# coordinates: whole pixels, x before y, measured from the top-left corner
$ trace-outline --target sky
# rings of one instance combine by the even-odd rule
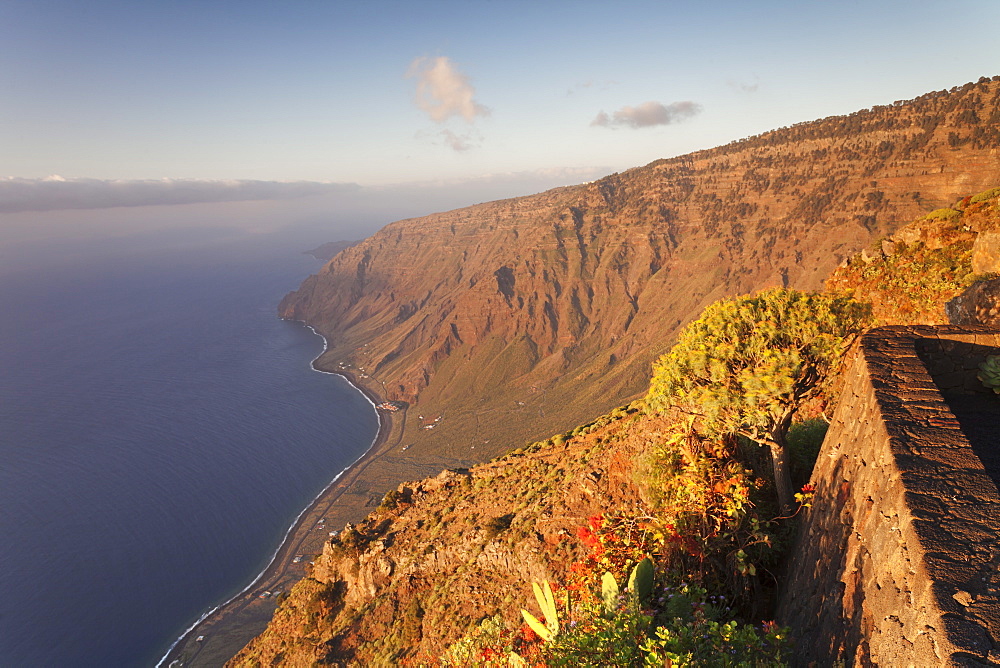
[[[1000,4],[994,0],[909,0],[588,2],[488,0],[386,2],[207,0],[132,1],[2,0],[0,4],[0,228],[23,228],[36,212],[148,207],[157,210],[222,202],[263,202],[289,219],[339,212],[375,226],[402,217],[575,183],[792,124],[888,103],[1000,74]]]

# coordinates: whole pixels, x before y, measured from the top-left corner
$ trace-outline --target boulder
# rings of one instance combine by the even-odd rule
[[[1000,232],[983,232],[977,236],[972,249],[972,268],[974,273],[1000,273]]]
[[[993,327],[1000,327],[1000,278],[976,282],[961,294],[948,302],[945,307],[949,323],[956,325],[985,325]]]

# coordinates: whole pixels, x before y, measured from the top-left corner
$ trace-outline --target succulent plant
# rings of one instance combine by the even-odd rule
[[[653,563],[647,556],[634,567],[628,579],[627,590],[635,595],[635,601],[641,602],[648,598],[652,591],[653,585],[654,570]],[[612,613],[618,605],[621,591],[613,574],[605,571],[601,581],[601,593],[606,613]]]
[[[620,590],[613,574],[609,572],[605,572],[601,579],[602,591],[602,597],[606,613],[610,613],[614,611],[617,606]]]
[[[634,593],[640,602],[646,600],[652,592],[653,586],[654,570],[653,563],[649,557],[646,557],[635,566],[629,578],[628,589]]]
[[[993,355],[988,357],[979,367],[978,379],[988,388],[992,389],[994,393],[1000,394],[1000,355]]]
[[[535,597],[546,621],[543,625],[536,617],[526,610],[522,609],[522,616],[531,629],[545,642],[549,642],[558,634],[559,628],[558,613],[553,594],[547,580],[543,582],[541,587],[533,581],[532,585]]]

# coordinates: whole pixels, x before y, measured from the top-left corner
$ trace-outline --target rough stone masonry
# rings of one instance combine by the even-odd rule
[[[907,326],[877,328],[864,336],[813,473],[816,496],[804,515],[779,608],[779,621],[794,628],[796,665],[962,666],[1000,665],[1000,494],[991,454],[1000,449],[1000,399],[983,387],[974,374],[987,355],[1000,354],[1000,331],[980,326]],[[973,420],[988,428],[971,429]]]

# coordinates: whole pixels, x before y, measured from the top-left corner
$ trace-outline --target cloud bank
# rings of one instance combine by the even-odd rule
[[[415,103],[422,110],[435,122],[442,123],[454,116],[458,116],[471,123],[478,117],[490,116],[490,110],[475,100],[475,89],[470,83],[467,76],[460,72],[449,58],[441,56],[435,58],[421,57],[414,60],[410,66],[406,76],[417,80]]]
[[[685,101],[675,102],[666,106],[658,102],[648,101],[634,107],[626,106],[610,115],[602,111],[597,116],[591,123],[591,126],[614,128],[625,127],[636,129],[670,124],[680,122],[692,117],[701,112],[702,107],[693,101]]]
[[[593,180],[615,171],[611,165],[564,168],[550,168],[379,185],[328,184],[312,182],[286,183],[275,182],[149,181],[44,180],[0,178],[0,276],[13,265],[20,252],[4,250],[25,243],[133,236],[185,230],[183,238],[201,238],[218,230],[255,233],[283,231],[314,234],[307,243],[365,237],[391,221],[513,197]],[[181,196],[180,183],[200,197]],[[184,204],[181,210],[166,204]],[[269,194],[273,199],[256,199]]]
[[[285,200],[325,194],[357,192],[361,187],[355,184],[299,181],[291,182],[243,180],[219,181],[197,180],[122,180],[70,179],[54,176],[46,179],[0,178],[0,213],[78,209],[87,209],[262,200]]]

